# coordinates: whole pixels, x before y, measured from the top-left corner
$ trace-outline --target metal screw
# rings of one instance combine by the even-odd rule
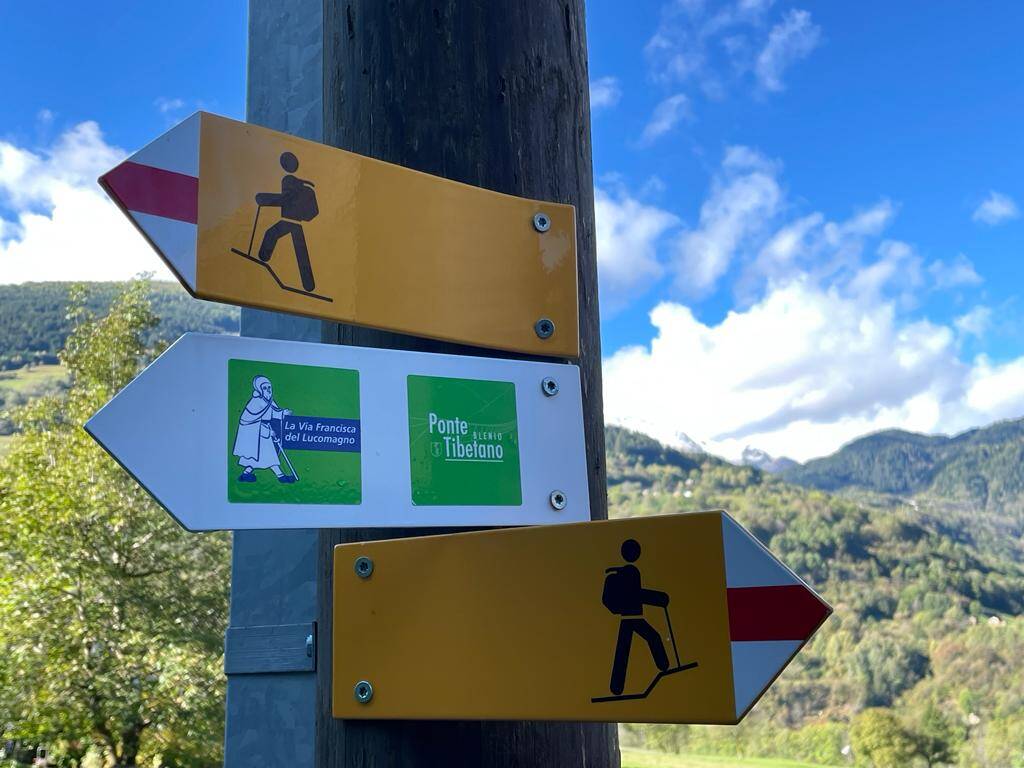
[[[314,636],[310,633],[305,640],[305,648],[307,657],[311,658],[313,657],[314,641]]]
[[[539,338],[544,339],[550,338],[553,334],[555,330],[555,325],[553,321],[548,318],[544,318],[542,317],[535,322],[534,329],[536,334]]]
[[[355,698],[359,703],[368,704],[373,697],[373,685],[368,681],[362,680],[357,682],[354,688],[354,694]]]
[[[365,556],[361,556],[355,559],[354,567],[355,573],[361,578],[366,579],[371,575],[374,569],[374,564],[371,558]]]
[[[551,221],[549,216],[542,212],[538,212],[533,217],[533,225],[536,231],[543,233],[547,232],[551,226]]]
[[[544,394],[548,397],[552,397],[558,394],[559,390],[559,386],[556,380],[550,377],[545,377],[541,383],[541,387]]]
[[[567,496],[563,491],[555,490],[550,493],[549,498],[550,505],[556,510],[559,511],[563,510],[566,506],[567,502]]]

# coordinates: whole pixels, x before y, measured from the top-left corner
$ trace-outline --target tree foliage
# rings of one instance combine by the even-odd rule
[[[872,708],[863,711],[854,718],[850,728],[851,746],[857,765],[869,768],[903,768],[910,765],[916,752],[914,740],[891,711],[885,709]]]
[[[15,731],[6,736],[62,745],[71,765],[89,745],[103,752],[118,768],[126,768],[145,758],[150,766],[213,766],[219,761],[223,685],[219,665],[227,606],[229,542],[224,535],[195,535],[184,532],[83,432],[83,422],[137,374],[153,353],[146,340],[158,321],[151,309],[145,283],[133,283],[116,296],[105,318],[91,316],[84,292],[73,292],[71,322],[75,327],[60,357],[72,377],[68,391],[38,399],[13,414],[20,431],[0,468],[0,658],[0,723],[12,723]],[[136,425],[140,429],[161,429],[161,404],[153,403],[152,421]],[[184,456],[179,470],[187,482],[188,466]]]

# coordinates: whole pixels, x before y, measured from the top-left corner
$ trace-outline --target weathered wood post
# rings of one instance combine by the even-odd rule
[[[431,0],[250,0],[248,120],[414,169],[510,194],[573,204],[577,209],[577,240],[583,398],[592,515],[607,517],[587,59],[583,0]],[[333,546],[341,542],[423,534],[436,530],[380,529],[237,533],[235,540],[231,621],[233,628],[259,624],[316,625],[316,672],[230,675],[226,766],[338,766],[542,766],[602,768],[619,765],[615,726],[582,723],[341,721],[330,716],[331,627],[334,620],[331,604]],[[486,351],[355,327],[243,310],[243,334],[447,353],[496,354]]]

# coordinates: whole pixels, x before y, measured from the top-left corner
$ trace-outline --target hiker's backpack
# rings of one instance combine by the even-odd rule
[[[631,585],[629,576],[625,572],[629,566],[607,567],[602,597],[602,602],[607,609],[614,614],[625,615],[630,612]]]
[[[299,184],[292,192],[292,198],[291,202],[293,215],[292,219],[300,221],[309,221],[315,218],[319,213],[318,206],[313,184],[305,180],[296,178]]]

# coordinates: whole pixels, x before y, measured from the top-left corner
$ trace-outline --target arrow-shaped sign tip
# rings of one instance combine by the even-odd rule
[[[753,537],[726,514],[722,518],[735,704],[737,721],[744,716],[801,648],[832,613],[832,608]]]
[[[199,151],[201,113],[196,113],[99,178],[99,183],[131,220],[188,289],[194,291],[196,280],[196,249],[198,229]]]

